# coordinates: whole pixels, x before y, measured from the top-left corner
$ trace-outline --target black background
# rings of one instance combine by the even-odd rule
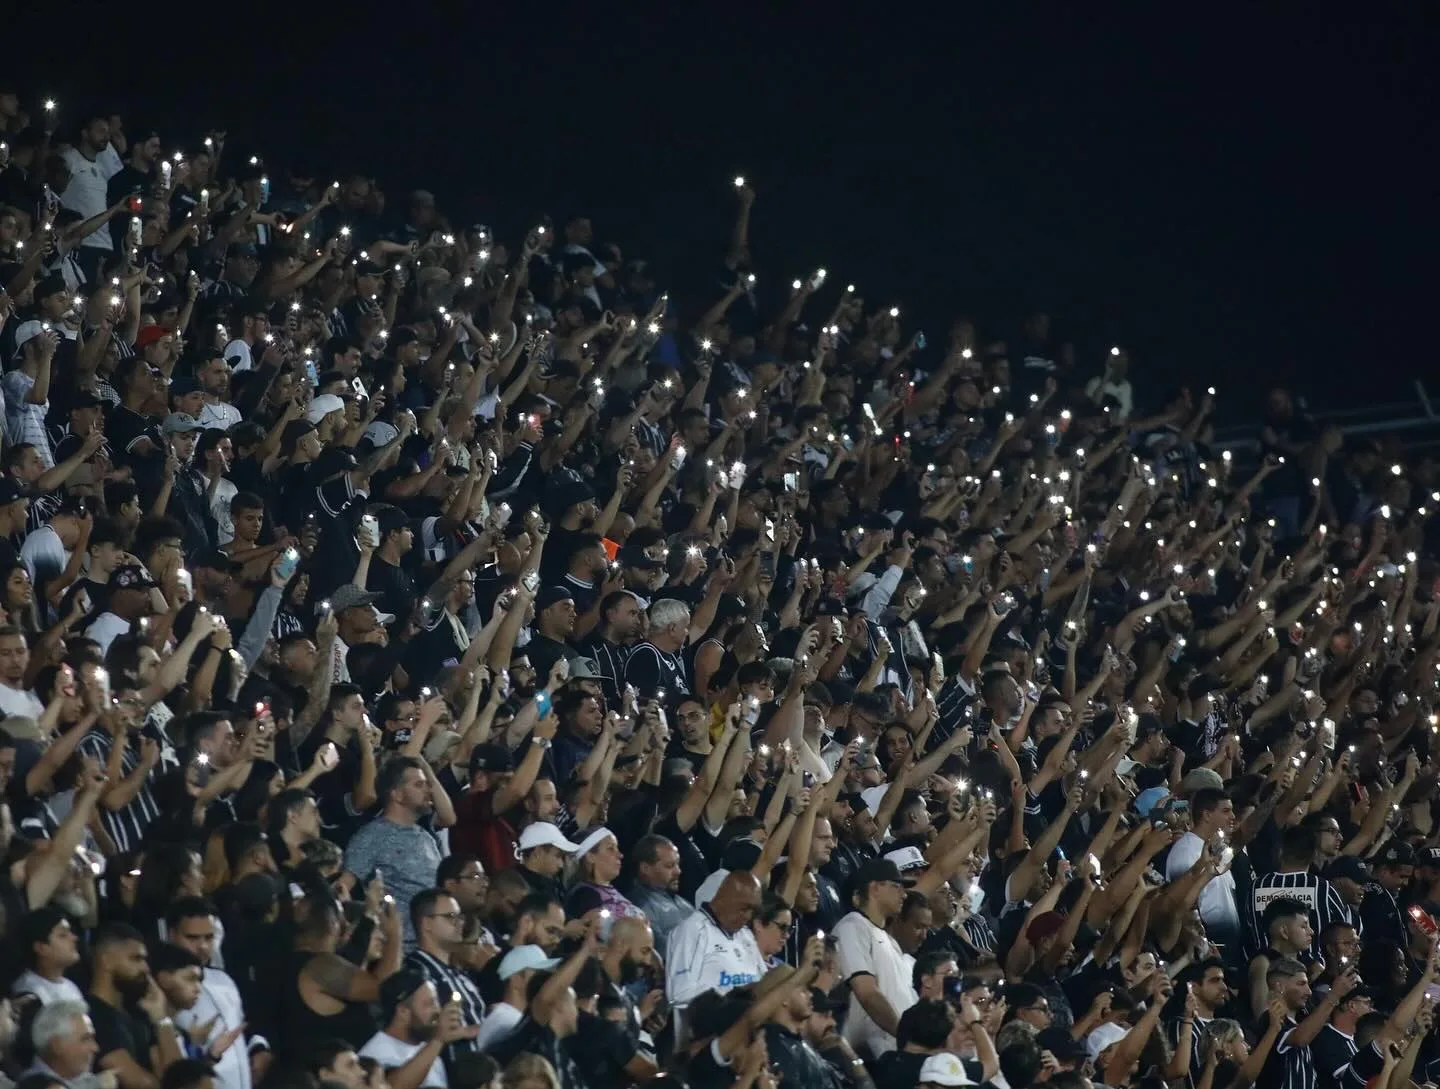
[[[1045,308],[1091,370],[1112,341],[1129,347],[1142,402],[1180,380],[1217,382],[1224,417],[1253,416],[1265,381],[1295,384],[1321,405],[1389,395],[1429,366],[1435,285],[1436,17],[1422,4],[1373,5],[1332,22],[1303,7],[1017,5],[998,15],[955,4],[931,18],[821,4],[758,6],[541,5],[520,10],[414,3],[402,5],[50,5],[3,22],[7,80],[34,101],[54,93],[67,117],[103,105],[192,145],[209,126],[230,131],[229,161],[259,150],[275,173],[289,163],[320,176],[358,169],[377,175],[397,211],[408,188],[423,184],[457,223],[485,221],[513,240],[540,214],[591,216],[598,237],[654,262],[692,310],[707,299],[735,207],[729,179],[743,172],[758,189],[751,240],[762,285],[782,293],[792,278],[824,263],[834,290],[853,280],[873,303],[896,303],[939,344],[953,315],[972,315],[986,338],[1014,336],[1027,309]]]

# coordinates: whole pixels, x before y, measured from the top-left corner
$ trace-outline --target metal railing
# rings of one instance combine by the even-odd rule
[[[1351,408],[1311,412],[1311,416],[1321,425],[1338,427],[1346,436],[1405,433],[1402,443],[1406,450],[1419,450],[1440,446],[1440,418],[1422,381],[1417,379],[1413,384],[1415,395],[1413,399],[1380,403]],[[1262,424],[1256,422],[1217,428],[1213,442],[1214,447],[1230,449],[1240,453],[1252,453],[1259,449]]]

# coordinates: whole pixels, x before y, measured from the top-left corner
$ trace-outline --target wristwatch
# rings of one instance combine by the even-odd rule
[[[549,738],[533,737],[531,739],[531,744],[535,745],[543,749],[550,749],[552,746],[552,742]]]

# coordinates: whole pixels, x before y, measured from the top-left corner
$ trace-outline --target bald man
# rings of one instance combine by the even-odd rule
[[[757,982],[765,973],[765,964],[749,925],[760,903],[761,887],[759,880],[750,871],[732,871],[725,878],[712,900],[683,921],[671,934],[665,980],[667,997],[679,1020],[685,1007],[701,993],[711,989],[721,993]]]
[[[627,993],[627,987],[641,980],[660,982],[653,933],[648,920],[643,917],[622,917],[614,922],[601,962],[609,982],[610,996],[623,1004],[626,1011],[625,1027],[632,1040],[639,1040],[643,1021],[653,1011],[662,991],[651,990],[638,1008]]]

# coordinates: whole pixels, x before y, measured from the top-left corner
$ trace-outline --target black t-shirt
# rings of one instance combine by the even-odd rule
[[[637,1053],[639,1047],[622,1025],[581,1010],[576,1033],[564,1041],[564,1048],[589,1086],[601,1087],[625,1084],[630,1080],[624,1068]]]
[[[899,1051],[891,1051],[882,1056],[872,1064],[871,1068],[876,1089],[911,1089],[918,1084],[920,1071],[929,1055]],[[962,1060],[973,1081],[980,1082],[982,1074],[978,1064],[973,1064],[968,1060]]]
[[[155,1032],[145,1016],[125,1008],[116,1008],[91,994],[86,996],[98,1046],[96,1068],[103,1069],[105,1057],[117,1051],[127,1052],[143,1069],[153,1072],[151,1050],[155,1042]]]
[[[717,1040],[712,1040],[690,1059],[686,1073],[686,1078],[690,1089],[729,1089],[737,1079],[737,1064],[732,1063],[727,1065],[718,1058]]]
[[[545,543],[541,566],[542,585],[561,585],[569,568],[570,557],[582,533],[578,530],[570,530],[554,524]]]
[[[366,583],[367,589],[382,596],[377,604],[382,612],[393,614],[402,625],[414,610],[417,594],[413,576],[403,566],[391,565],[377,554],[372,556]]]
[[[572,1056],[574,1048],[565,1046],[550,1028],[539,1024],[527,1017],[511,1035],[492,1046],[491,1052],[503,1066],[523,1052],[538,1055],[548,1060],[558,1076],[560,1089],[602,1089],[602,1083],[589,1081],[577,1066]],[[570,1039],[578,1043],[582,1038],[578,1033]]]
[[[765,1025],[765,1038],[770,1065],[781,1075],[780,1084],[788,1086],[802,1086],[806,1089],[842,1089],[845,1083],[836,1070],[802,1038],[777,1024],[772,1023]],[[914,1086],[917,1080],[912,1080],[909,1085]]]
[[[135,194],[143,195],[150,184],[150,176],[127,163],[120,171],[111,177],[107,185],[107,204],[113,206],[123,198]],[[120,250],[125,242],[132,216],[128,213],[115,216],[108,225],[116,250]]]
[[[695,832],[701,831],[704,819],[702,814],[688,834],[681,830],[673,812],[656,823],[654,831],[670,840],[676,847],[681,867],[680,882],[680,894],[692,902],[701,885],[713,869],[704,852],[694,837]]]
[[[118,465],[131,467],[135,474],[137,484],[144,490],[153,487],[158,488],[158,480],[164,464],[164,441],[159,427],[152,419],[135,412],[123,405],[117,405],[110,412],[106,420],[106,434],[115,461]],[[136,448],[141,439],[148,439],[154,448],[149,454],[140,454]]]

